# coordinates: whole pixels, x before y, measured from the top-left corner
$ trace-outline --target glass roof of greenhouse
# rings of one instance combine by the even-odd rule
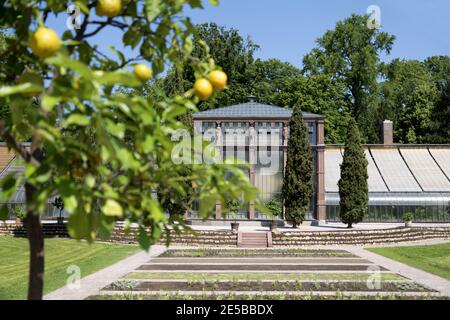
[[[369,177],[368,181],[369,189],[372,198],[378,194],[380,198],[384,196],[403,198],[408,197],[418,197],[422,199],[426,197],[438,197],[444,195],[450,199],[450,146],[429,146],[423,145],[419,146],[407,145],[389,146],[378,145],[374,146],[365,146],[365,152],[368,163],[368,171]],[[342,146],[327,146],[325,153],[325,191],[329,194],[327,198],[334,198],[331,194],[338,192],[338,182],[340,178],[340,167],[344,151]]]

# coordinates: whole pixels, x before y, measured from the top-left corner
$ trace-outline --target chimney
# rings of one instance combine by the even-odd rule
[[[385,120],[383,123],[383,144],[388,145],[392,145],[393,143],[393,122],[389,120]]]
[[[249,95],[248,97],[248,101],[253,103],[256,102],[256,96],[252,95]]]

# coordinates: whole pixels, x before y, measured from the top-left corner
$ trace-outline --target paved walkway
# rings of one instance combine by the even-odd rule
[[[123,260],[113,265],[92,274],[81,279],[81,286],[77,289],[72,289],[65,286],[44,296],[44,300],[82,300],[92,295],[98,294],[99,290],[104,287],[122,277],[131,271],[146,263],[151,259],[165,252],[167,247],[156,245],[151,247],[148,253],[144,251],[142,251]]]

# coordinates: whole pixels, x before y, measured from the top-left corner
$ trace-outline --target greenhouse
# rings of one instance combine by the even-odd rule
[[[394,145],[365,146],[366,157],[368,161],[369,211],[365,221],[372,222],[398,222],[403,220],[404,214],[411,213],[415,222],[450,222],[450,146],[404,145]],[[327,146],[325,153],[325,181],[327,221],[339,221],[339,204],[338,183],[343,154],[343,146]]]
[[[364,221],[371,222],[401,222],[406,213],[411,213],[416,222],[450,222],[450,145],[397,145],[392,143],[393,129],[392,122],[386,121],[383,126],[383,138],[384,144],[364,146],[368,163],[369,209]],[[218,150],[222,159],[242,160],[249,164],[245,171],[251,183],[259,189],[259,198],[263,203],[281,195],[283,177],[287,154],[287,144],[289,136],[289,120],[292,114],[292,109],[258,103],[252,97],[249,102],[222,108],[198,112],[193,115],[195,132],[212,143],[213,147]],[[339,221],[339,196],[338,183],[340,176],[340,166],[343,159],[344,145],[324,145],[324,117],[313,113],[303,112],[304,122],[308,129],[313,161],[313,180],[314,190],[307,219],[332,222]],[[23,174],[23,166],[3,143],[0,147],[0,180],[10,173]],[[270,219],[255,209],[255,203],[251,202],[248,207],[242,208],[236,218],[245,220],[265,220]],[[8,203],[11,212],[24,203],[24,189],[22,185]],[[59,216],[59,210],[53,206],[53,199],[49,199],[44,219]],[[213,219],[222,219],[222,203],[217,203],[213,215]],[[198,218],[195,211],[188,213],[187,218],[193,220]]]

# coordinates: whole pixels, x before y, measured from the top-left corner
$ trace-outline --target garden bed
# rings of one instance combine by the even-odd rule
[[[215,270],[245,270],[252,271],[250,270],[261,271],[302,271],[306,270],[323,271],[365,271],[368,269],[368,265],[362,265],[336,264],[332,265],[318,264],[311,265],[305,264],[304,265],[296,264],[289,265],[285,264],[243,264],[169,264],[147,264],[139,267],[137,270],[161,270],[174,271],[179,270],[194,271],[198,270],[202,271]],[[387,270],[381,267],[380,266],[380,271]]]
[[[288,257],[313,257],[317,256],[326,257],[356,257],[356,256],[344,250],[306,249],[293,249],[287,248],[285,249],[212,249],[170,249],[163,253],[160,257],[243,257],[247,256],[252,257],[281,257],[279,256]]]
[[[209,263],[213,264],[220,263],[252,264],[269,263],[299,263],[303,264],[314,263],[330,264],[328,263],[338,264],[342,263],[345,264],[349,263],[354,264],[370,264],[370,261],[361,258],[343,257],[294,257],[287,258],[283,257],[249,258],[245,257],[237,258],[220,257],[212,258],[190,258],[186,257],[175,258],[159,258],[153,259],[148,263],[165,263],[169,264],[178,263]]]
[[[157,281],[143,281],[119,280],[102,290],[127,291],[204,291],[232,291],[236,292],[243,291],[255,291],[259,292],[272,291],[304,291],[308,292],[313,291],[337,291],[376,292],[380,291],[387,292],[433,292],[428,289],[416,283],[407,281],[395,282],[382,282],[380,288],[369,287],[365,281],[263,281],[221,281],[209,282],[169,281],[165,282]]]
[[[337,292],[333,294],[326,295],[322,294],[316,294],[308,292],[295,294],[286,293],[264,294],[259,293],[251,294],[236,294],[231,292],[226,294],[208,293],[194,294],[166,293],[156,294],[134,293],[123,293],[110,295],[106,294],[91,296],[86,299],[91,300],[217,300],[221,301],[230,300],[238,300],[242,301],[253,300],[449,300],[450,297],[442,297],[430,294],[432,293],[411,295],[394,293],[383,294],[379,293],[373,295],[363,294]]]

